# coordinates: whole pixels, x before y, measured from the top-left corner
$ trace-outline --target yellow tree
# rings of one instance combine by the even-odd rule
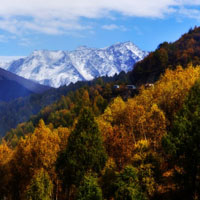
[[[121,115],[122,111],[125,109],[126,105],[124,101],[123,101],[121,97],[116,97],[118,98],[115,98],[113,102],[107,107],[103,115],[102,116],[104,120],[110,122],[112,124],[119,124],[121,121],[122,120]]]
[[[9,183],[12,177],[11,178],[10,167],[10,161],[12,158],[13,154],[13,150],[10,149],[5,141],[4,140],[0,146],[0,178],[0,199],[3,199],[5,196],[9,195]]]
[[[126,132],[124,127],[122,126],[120,127],[116,126],[112,127],[114,128],[110,127],[110,128],[106,130],[106,134],[104,136],[104,143],[108,154],[115,162],[118,168],[118,169],[122,169],[125,165],[129,164],[133,155],[134,147],[134,141],[133,137]]]
[[[46,170],[50,175],[53,180],[56,179],[55,169],[54,168],[55,162],[57,158],[57,154],[60,149],[59,143],[60,145],[60,139],[56,131],[52,131],[44,124],[43,120],[40,120],[39,124],[32,135],[26,136],[25,139],[21,139],[15,150],[14,157],[12,163],[12,172],[15,177],[15,181],[14,186],[16,187],[14,193],[17,199],[23,199],[23,193],[27,185],[31,179],[34,174],[35,170],[41,169],[42,168]]]
[[[138,104],[138,102],[134,99],[130,99],[126,104],[126,108],[122,111],[121,118],[122,120],[123,118],[123,124],[126,130],[133,138],[135,142],[142,137],[142,138],[146,138],[146,134],[144,130],[144,125],[146,118],[146,111],[144,105]]]
[[[158,104],[153,104],[149,112],[147,112],[145,128],[144,127],[148,140],[152,142],[154,148],[160,146],[162,137],[166,134],[167,121],[166,120],[165,116],[163,112],[157,105]]]
[[[180,109],[183,104],[184,99],[188,93],[190,89],[194,84],[196,80],[200,77],[200,67],[196,66],[198,67],[195,68],[191,66],[188,66],[188,68],[184,69],[180,66],[178,66],[176,70],[173,70],[167,69],[165,73],[160,79],[161,80],[157,81],[154,87],[149,89],[141,88],[140,94],[135,98],[138,104],[145,105],[150,108],[153,104],[157,104],[159,108],[163,110],[163,111],[171,122],[171,117]]]
[[[146,140],[139,140],[135,146],[134,156],[133,156],[132,160],[134,167],[136,167],[138,171],[138,176],[140,185],[145,193],[149,196],[151,196],[154,194],[156,187],[156,183],[154,177],[154,167],[151,160],[149,158],[153,156],[153,155],[150,149],[150,145],[148,141]]]
[[[56,130],[54,131],[57,131],[58,135],[60,139],[60,151],[63,151],[66,147],[68,142],[68,138],[70,134],[70,130],[68,128],[64,127],[60,127]]]

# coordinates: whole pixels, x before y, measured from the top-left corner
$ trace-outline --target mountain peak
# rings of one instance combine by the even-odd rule
[[[111,45],[114,46],[134,46],[138,48],[139,49],[133,42],[129,41],[124,41],[126,42],[119,42],[115,44]]]
[[[123,71],[127,72],[132,70],[134,64],[139,61],[145,57],[147,53],[141,50],[132,43],[133,42],[128,41],[123,43],[118,43],[106,48],[99,49],[95,48],[90,48],[86,46],[82,46],[78,47],[75,51],[59,51],[37,50],[35,51],[29,56],[20,61],[16,61],[10,64],[10,65],[7,69],[12,72],[31,80],[38,81],[39,83],[54,87],[58,87],[62,85],[67,85],[72,82],[92,80],[96,77],[108,75],[108,76],[112,76],[117,73],[117,74]]]
[[[92,49],[88,47],[85,45],[81,45],[83,46],[79,46],[76,50],[80,51],[85,50]]]
[[[40,50],[35,50],[30,54],[34,55],[41,54],[41,53],[45,53],[47,50],[42,49]]]
[[[134,46],[132,45],[136,46],[135,45],[133,42],[129,41],[124,41],[126,42],[120,42],[116,44],[125,45],[129,45]]]

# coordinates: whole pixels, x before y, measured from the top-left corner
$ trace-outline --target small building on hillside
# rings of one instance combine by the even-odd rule
[[[115,89],[119,89],[121,87],[118,85],[114,85],[113,88]]]
[[[149,88],[154,87],[154,84],[150,83],[146,83],[145,86],[145,88]]]

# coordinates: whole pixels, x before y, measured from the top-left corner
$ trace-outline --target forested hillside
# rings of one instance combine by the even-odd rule
[[[165,74],[153,87],[146,89],[141,87],[139,95],[125,101],[120,97],[115,98],[107,107],[107,101],[101,96],[97,88],[83,89],[79,90],[70,97],[66,96],[56,103],[43,109],[37,117],[26,123],[19,125],[17,129],[11,131],[2,142],[0,149],[0,165],[1,181],[0,194],[8,199],[31,199],[35,195],[40,199],[81,199],[85,196],[89,199],[180,199],[190,199],[194,196],[199,197],[199,155],[197,150],[200,143],[198,131],[199,121],[199,103],[198,98],[200,91],[200,67],[195,68],[191,66],[185,69],[178,67],[175,71],[167,70]],[[187,153],[191,150],[195,152],[192,157]],[[74,104],[72,98],[80,99]],[[191,114],[193,116],[195,120],[190,120]],[[193,132],[186,132],[192,128]],[[190,170],[195,169],[196,173]]]
[[[154,82],[158,79],[160,75],[164,73],[167,68],[174,69],[179,65],[183,67],[187,67],[188,64],[192,64],[195,66],[200,64],[200,27],[195,27],[194,29],[190,29],[188,33],[184,34],[180,39],[175,42],[171,43],[165,42],[159,45],[157,49],[153,52],[152,52],[143,60],[137,63],[136,64],[130,76],[130,77],[134,84],[139,84],[150,82]]]
[[[173,43],[169,43],[165,42],[159,45],[158,49],[154,52],[150,53],[145,59],[135,65],[133,71],[127,74],[123,72],[113,77],[104,77],[88,82],[79,82],[68,86],[64,86],[55,90],[53,89],[43,94],[39,95],[32,95],[26,98],[18,99],[7,104],[5,103],[0,103],[0,135],[3,135],[12,128],[14,128],[20,123],[29,120],[31,116],[36,114],[44,107],[50,104],[59,99],[63,95],[67,95],[68,91],[73,91],[82,87],[87,86],[99,84],[99,85],[103,86],[107,83],[111,83],[110,88],[115,84],[134,84],[138,86],[147,83],[152,83],[159,79],[160,75],[164,73],[166,69],[174,69],[178,65],[185,67],[190,63],[196,64],[200,64],[199,57],[200,57],[199,53],[200,41],[199,39],[200,35],[200,27],[196,27],[190,30],[187,34],[185,34],[177,41]]]
[[[177,41],[173,43],[169,43],[165,42],[159,45],[158,49],[154,52],[150,53],[145,59],[135,65],[133,71],[126,74],[122,71],[118,76],[110,77],[103,77],[90,82],[79,82],[68,86],[64,86],[55,90],[51,90],[48,92],[41,95],[32,95],[29,97],[16,100],[7,104],[5,103],[0,103],[0,135],[5,135],[6,132],[12,128],[14,128],[20,123],[29,120],[31,115],[35,115],[45,106],[50,104],[59,99],[62,95],[66,95],[70,91],[75,90],[85,85],[87,86],[94,85],[99,82],[101,86],[106,83],[118,84],[122,83],[129,84],[134,84],[138,86],[147,83],[153,83],[164,73],[167,68],[174,69],[178,65],[185,67],[190,63],[196,64],[200,64],[199,57],[199,49],[200,43],[199,39],[200,35],[200,27],[196,27],[193,29],[189,30],[189,32],[185,34]]]
[[[8,130],[9,131],[12,128],[16,128],[17,124],[24,122],[30,119],[31,116],[34,115],[38,114],[39,111],[46,106],[60,99],[63,94],[65,97],[68,93],[76,90],[80,88],[85,86],[86,87],[98,85],[106,90],[107,86],[112,94],[112,87],[115,84],[127,84],[130,82],[125,72],[122,72],[118,75],[113,76],[115,77],[103,77],[92,80],[94,81],[85,82],[85,81],[74,83],[76,84],[71,84],[68,86],[64,86],[57,89],[53,89],[53,88],[44,93],[40,94],[33,94],[27,97],[23,98],[19,98],[9,102],[8,103],[4,102],[0,102],[0,136],[4,136]],[[112,96],[112,95],[108,96],[111,100]],[[113,94],[114,95],[113,97],[117,94]],[[126,96],[126,91],[125,94]]]
[[[105,83],[100,79],[96,80],[95,84],[85,85],[63,96],[54,103],[44,107],[37,115],[31,117],[29,121],[18,125],[16,129],[10,130],[2,140],[0,147],[0,199],[33,200],[48,200],[53,199],[66,200],[104,200],[177,200],[200,199],[200,156],[199,152],[200,140],[200,65],[193,65],[189,62],[180,67],[175,61],[173,67],[166,66],[163,73],[154,84],[142,85],[135,91],[126,88],[127,76],[122,76],[124,81],[114,80],[120,84],[120,88],[113,88],[114,82]],[[184,36],[196,34],[200,29],[196,28]],[[163,68],[158,65],[158,69]]]

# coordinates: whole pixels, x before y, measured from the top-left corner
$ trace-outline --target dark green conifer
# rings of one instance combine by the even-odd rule
[[[84,176],[83,180],[80,186],[79,186],[76,198],[76,200],[103,200],[101,188],[99,186],[97,182],[97,179],[90,175],[85,175],[87,176]]]
[[[175,170],[175,180],[179,189],[184,191],[186,199],[200,199],[200,138],[200,80],[196,82],[196,83],[191,90],[187,98],[186,99],[182,109],[176,116],[174,121],[173,126],[170,132],[163,140],[163,144],[166,150],[166,152],[174,158],[176,167]]]
[[[41,169],[34,175],[30,183],[30,184],[27,189],[26,194],[26,199],[29,200],[50,200],[52,195],[53,189],[53,185],[47,172],[43,169]]]
[[[67,146],[65,151],[62,153],[60,155],[57,162],[57,168],[65,185],[69,187],[73,184],[78,186],[87,172],[94,172],[98,174],[100,173],[106,163],[107,157],[105,149],[103,145],[101,135],[97,124],[95,121],[94,117],[89,108],[84,108],[74,130],[69,137]]]
[[[126,166],[123,171],[120,172],[115,183],[116,191],[114,195],[116,197],[113,199],[118,200],[145,200],[146,198],[142,191],[140,186],[139,185],[137,170],[134,167],[130,166]]]

